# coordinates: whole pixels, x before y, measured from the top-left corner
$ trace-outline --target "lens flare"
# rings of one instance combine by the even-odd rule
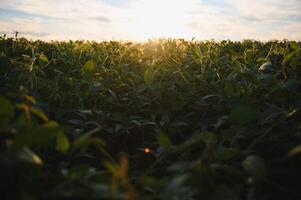
[[[144,148],[144,153],[147,154],[151,153],[151,149],[147,148]]]

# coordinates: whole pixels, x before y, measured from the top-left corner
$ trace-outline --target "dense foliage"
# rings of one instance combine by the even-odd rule
[[[187,200],[199,199],[214,200],[236,200],[301,199],[301,158],[301,95],[300,91],[301,63],[301,43],[285,41],[260,42],[247,40],[242,42],[226,41],[207,41],[161,40],[142,43],[118,42],[86,42],[80,41],[58,42],[29,41],[23,38],[16,39],[1,37],[0,42],[0,199],[148,199]]]

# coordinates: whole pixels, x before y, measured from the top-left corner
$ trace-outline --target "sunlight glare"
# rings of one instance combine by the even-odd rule
[[[182,37],[188,35],[187,31],[189,16],[194,9],[196,4],[196,0],[141,0],[139,1],[132,1],[131,7],[129,15],[131,16],[131,21],[130,25],[127,29],[135,39],[142,40],[147,38],[162,37]]]

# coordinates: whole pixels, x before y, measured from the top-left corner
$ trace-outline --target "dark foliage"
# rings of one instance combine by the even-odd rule
[[[260,42],[247,40],[242,42],[224,41],[219,42],[211,41],[158,40],[144,43],[108,42],[99,43],[78,41],[58,42],[29,41],[23,38],[15,39],[1,37],[0,45],[0,199],[147,199],[190,200],[195,199],[218,200],[248,200],[301,199],[300,187],[301,183],[301,95],[300,90],[301,62],[301,46],[299,42],[283,41]]]

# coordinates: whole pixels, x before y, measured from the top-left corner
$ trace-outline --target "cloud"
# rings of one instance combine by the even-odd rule
[[[301,14],[299,11],[301,8],[301,2],[298,0],[288,0],[284,1],[276,0],[223,0],[222,7],[215,3],[213,7],[216,7],[213,12],[207,12],[194,16],[191,23],[196,31],[208,30],[205,35],[205,38],[233,39],[238,39],[238,40],[247,38],[252,39],[266,40],[275,39],[283,39],[285,38],[295,40],[301,40],[301,34],[298,28],[301,24],[301,21],[297,20],[301,18]],[[203,19],[202,21],[198,19]]]
[[[21,31],[23,32],[18,32],[18,34],[20,34],[24,36],[35,37],[45,37],[50,35],[49,33],[43,32],[39,32],[25,31]]]
[[[67,0],[63,1],[59,0],[0,0],[0,9],[4,9],[21,12],[29,16],[25,19],[17,16],[8,18],[2,18],[0,13],[0,32],[11,32],[17,30],[22,34],[35,39],[92,39],[96,40],[115,39],[135,39],[141,40],[156,37],[169,37],[190,39],[193,37],[200,39],[234,39],[238,40],[248,38],[264,40],[273,39],[284,39],[301,40],[301,12],[301,0],[217,0],[213,1],[205,0],[129,0],[120,6],[106,3],[102,0]]]
[[[266,21],[275,20],[289,19],[297,16],[301,16],[300,12],[301,6],[300,0],[260,0],[228,0],[227,3],[239,16],[256,19],[256,20],[263,21],[268,20]]]
[[[16,10],[31,14],[39,15],[49,17],[65,19],[83,18],[87,19],[92,17],[96,17],[103,16],[99,13],[105,14],[113,10],[112,7],[107,5],[101,1],[95,0],[83,1],[85,0],[68,0],[64,1],[58,0],[1,0],[0,7],[8,9]]]
[[[91,19],[94,19],[97,21],[102,22],[110,22],[110,21],[107,17],[101,16],[97,17]]]
[[[2,30],[6,30],[15,31],[19,30],[26,31],[36,31],[40,30],[40,23],[41,23],[39,19],[37,18],[33,18],[35,19],[14,19],[4,20],[0,20],[0,26]]]
[[[44,38],[51,37],[51,34],[47,32],[43,32],[41,28],[41,23],[40,19],[36,18],[32,19],[18,19],[0,20],[0,28],[1,26],[0,34],[3,35],[5,34],[11,37],[15,37],[15,32],[18,31],[18,35],[24,37],[33,38],[37,39],[40,38]]]

